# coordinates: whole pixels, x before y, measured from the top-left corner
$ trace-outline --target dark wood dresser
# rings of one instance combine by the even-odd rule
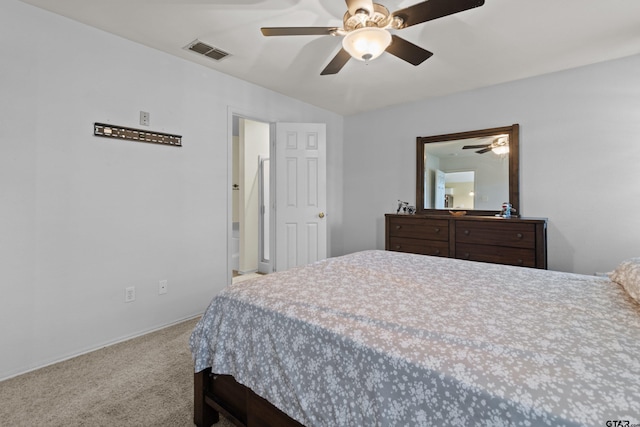
[[[447,257],[477,261],[547,269],[547,220],[540,218],[504,218],[492,216],[455,216],[420,214],[409,215],[385,214],[385,249],[395,251]]]

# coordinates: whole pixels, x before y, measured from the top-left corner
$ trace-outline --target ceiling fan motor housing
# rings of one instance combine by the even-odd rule
[[[366,9],[357,9],[354,14],[349,11],[346,12],[343,18],[343,27],[346,33],[360,28],[369,27],[386,28],[397,21],[391,18],[389,11],[386,7],[376,3],[373,3],[373,11],[370,12]]]

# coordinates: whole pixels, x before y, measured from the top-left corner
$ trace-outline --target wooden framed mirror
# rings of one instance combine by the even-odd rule
[[[451,211],[465,211],[470,215],[493,215],[499,213],[504,202],[510,202],[515,209],[517,215],[521,215],[519,203],[519,124],[509,126],[417,138],[417,148],[416,213],[447,214]]]

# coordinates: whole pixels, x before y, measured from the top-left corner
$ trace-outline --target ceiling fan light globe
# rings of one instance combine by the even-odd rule
[[[503,145],[499,146],[492,148],[493,153],[497,154],[498,155],[503,155],[509,153],[509,146],[507,145]]]
[[[354,30],[346,34],[342,42],[343,48],[354,58],[361,61],[370,61],[380,56],[391,43],[392,39],[391,34],[385,29],[374,27],[367,27]]]

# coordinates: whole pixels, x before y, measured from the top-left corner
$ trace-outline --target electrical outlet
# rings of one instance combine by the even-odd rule
[[[150,115],[149,112],[140,111],[140,125],[149,126],[150,119]]]
[[[135,288],[136,287],[133,286],[125,288],[125,302],[131,302],[135,300]]]
[[[158,291],[160,295],[165,294],[168,292],[168,281],[166,280],[160,280],[159,282],[159,286]]]

